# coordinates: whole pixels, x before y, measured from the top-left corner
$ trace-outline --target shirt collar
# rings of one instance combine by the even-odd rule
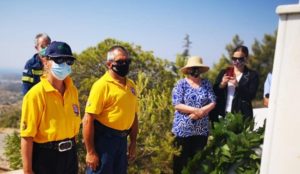
[[[44,88],[46,92],[56,91],[58,90],[54,88],[47,79],[46,76],[41,76],[41,81],[42,85]],[[64,83],[66,86],[66,90],[68,90],[73,84],[72,79],[68,76],[64,79]]]
[[[108,70],[104,75],[105,76],[103,76],[106,81],[118,83],[110,74]],[[126,82],[128,80],[126,76],[125,79],[126,77]]]

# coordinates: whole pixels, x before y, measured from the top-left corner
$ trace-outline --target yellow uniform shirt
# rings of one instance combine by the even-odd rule
[[[111,128],[119,130],[126,130],[130,128],[133,123],[138,106],[136,88],[134,83],[130,79],[126,79],[126,85],[125,87],[120,84],[110,76],[109,72],[105,72],[107,73],[94,83],[91,89],[90,93],[85,110],[85,112],[96,115],[95,119],[104,125]]]
[[[64,81],[66,88],[63,96],[51,85],[45,77],[41,77],[41,81],[36,85],[25,95],[23,99],[22,110],[21,122],[20,126],[21,132],[20,130],[21,137],[33,137],[33,141],[39,143],[62,140],[67,138],[71,138],[78,134],[81,122],[79,108],[78,94],[77,90],[69,76]]]

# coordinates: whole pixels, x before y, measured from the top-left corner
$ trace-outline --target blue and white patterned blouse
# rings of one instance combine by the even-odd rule
[[[187,79],[180,79],[177,83],[172,92],[172,103],[174,106],[179,104],[183,104],[194,107],[200,108],[211,103],[215,103],[216,98],[211,85],[209,81],[205,79],[201,80],[201,84],[199,88],[193,88],[187,81]],[[209,119],[207,115],[197,120],[193,120],[187,115],[190,115],[176,110],[173,122],[172,133],[177,137],[186,137],[198,135],[204,135],[208,136],[209,130],[208,125],[209,127]]]

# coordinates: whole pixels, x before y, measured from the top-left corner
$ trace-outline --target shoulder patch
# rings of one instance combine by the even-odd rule
[[[133,95],[136,95],[136,92],[134,87],[130,87],[130,89]]]
[[[72,105],[74,113],[78,116],[79,114],[79,108],[77,104],[74,104]]]
[[[22,123],[22,127],[21,128],[23,131],[27,129],[27,123],[25,121]]]

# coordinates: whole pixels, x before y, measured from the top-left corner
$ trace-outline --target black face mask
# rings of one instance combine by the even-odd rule
[[[196,78],[200,76],[201,73],[199,68],[197,67],[192,67],[189,73],[191,76]]]
[[[119,76],[124,77],[128,74],[129,70],[129,63],[126,63],[121,65],[119,64],[113,64],[112,67],[112,71],[119,75]]]

